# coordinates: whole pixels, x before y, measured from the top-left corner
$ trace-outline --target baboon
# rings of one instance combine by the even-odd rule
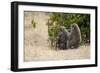
[[[56,42],[56,47],[60,49],[64,49],[73,48],[78,48],[80,44],[81,40],[81,33],[78,25],[74,23],[75,24],[71,24],[71,28],[70,29],[66,29],[64,26],[60,26],[60,30],[59,30]]]
[[[74,23],[74,24],[71,25],[71,31],[69,36],[68,37],[67,43],[68,42],[67,44],[68,48],[78,48],[80,44],[81,40],[81,33],[78,25]]]
[[[60,49],[66,49],[67,48],[67,44],[68,34],[66,28],[64,26],[60,26],[60,27],[57,38],[56,47]]]

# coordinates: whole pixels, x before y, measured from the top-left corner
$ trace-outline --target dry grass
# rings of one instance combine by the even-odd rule
[[[46,50],[41,48],[42,47],[38,48],[40,47],[36,48],[31,47],[27,49],[25,49],[25,61],[33,61],[38,60],[36,61],[41,60],[62,60],[75,59],[85,59],[90,58],[90,47],[88,46],[82,46],[76,49],[61,50],[54,50],[50,49]]]

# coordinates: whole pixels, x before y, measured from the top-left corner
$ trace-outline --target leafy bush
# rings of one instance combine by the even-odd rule
[[[90,14],[85,14],[71,13],[58,13],[54,12],[49,14],[50,17],[48,21],[48,26],[49,28],[48,29],[49,37],[55,39],[57,36],[59,30],[59,26],[65,26],[67,30],[69,28],[71,24],[76,23],[77,23],[80,29],[82,37],[82,43],[85,43],[90,42]]]

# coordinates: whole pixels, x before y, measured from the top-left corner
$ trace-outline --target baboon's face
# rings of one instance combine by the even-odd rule
[[[72,30],[75,30],[76,29],[76,25],[72,25]]]
[[[65,27],[63,26],[61,26],[60,29],[60,31],[64,31]]]
[[[71,28],[73,31],[75,29],[74,25],[72,25]]]

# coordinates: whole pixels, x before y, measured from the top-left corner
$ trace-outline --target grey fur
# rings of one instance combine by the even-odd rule
[[[60,26],[60,28],[57,39],[56,47],[60,49],[66,49],[67,47],[68,34],[68,32],[64,26]]]
[[[74,24],[71,25],[71,33],[70,31],[71,34],[67,37],[69,37],[67,41],[68,43],[67,44],[68,48],[78,48],[81,42],[81,33],[78,25],[74,23]]]
[[[78,48],[80,44],[81,40],[81,33],[78,25],[74,23],[74,24],[71,25],[70,32],[63,26],[60,26],[60,31],[58,32],[58,36],[56,42],[56,47],[60,49],[74,48]]]

